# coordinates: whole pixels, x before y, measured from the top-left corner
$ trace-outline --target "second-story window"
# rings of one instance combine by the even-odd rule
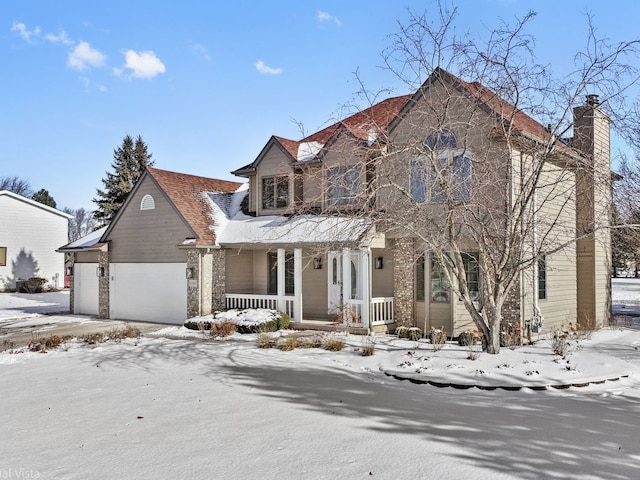
[[[262,177],[262,209],[273,209],[284,208],[289,205],[289,178],[286,176],[276,176],[272,177]]]
[[[425,154],[411,161],[411,193],[414,200],[420,204],[428,200],[434,202],[444,202],[448,199],[456,201],[468,200],[470,196],[471,162],[467,151],[459,149],[454,135],[448,129],[444,129],[430,136],[424,142]]]
[[[348,205],[356,203],[359,192],[360,184],[360,169],[357,167],[351,167],[342,166],[329,169],[327,173],[328,189],[328,200],[330,205]]]

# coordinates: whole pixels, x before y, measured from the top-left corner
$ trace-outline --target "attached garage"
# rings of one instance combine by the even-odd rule
[[[186,263],[113,263],[109,265],[110,282],[109,295],[110,318],[117,319],[138,320],[172,324],[181,324],[187,319],[187,281],[185,277]]]
[[[99,312],[98,287],[99,280],[96,274],[98,263],[76,263],[74,267],[74,273],[73,277],[74,287],[74,313],[78,314],[93,315],[98,315]]]

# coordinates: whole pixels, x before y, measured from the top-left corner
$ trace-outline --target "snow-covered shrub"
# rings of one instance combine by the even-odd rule
[[[442,326],[439,330],[432,327],[429,336],[430,340],[433,345],[445,345],[447,336],[446,331]]]
[[[289,335],[289,336],[281,338],[277,343],[276,347],[282,351],[291,351],[297,348],[299,345],[298,337],[294,335]]]
[[[42,293],[44,285],[48,282],[45,278],[36,277],[32,277],[27,280],[18,280],[16,283],[16,290],[21,293],[27,293],[31,294],[36,293]]]
[[[309,337],[301,337],[298,339],[299,347],[302,348],[322,348],[323,340],[323,335],[314,335]]]
[[[465,347],[474,345],[479,341],[479,337],[474,331],[468,330],[461,333],[458,337],[458,345]]]
[[[399,338],[408,338],[409,334],[409,328],[405,326],[397,326],[395,330],[396,336]]]
[[[362,356],[371,356],[374,354],[375,350],[376,340],[374,336],[364,336],[362,339]]]
[[[80,340],[86,343],[91,345],[95,345],[101,343],[105,340],[105,336],[104,333],[98,332],[94,333],[88,333],[80,337]]]
[[[407,337],[409,340],[416,341],[420,340],[422,337],[422,331],[420,328],[416,327],[410,327],[409,329],[408,327]]]
[[[140,330],[136,327],[130,325],[126,325],[122,327],[115,327],[106,331],[105,334],[108,340],[119,342],[124,339],[129,338],[140,338],[141,334]]]
[[[212,322],[210,328],[210,332],[211,336],[216,337],[225,337],[237,332],[237,328],[234,322],[227,321],[220,323]]]
[[[234,323],[239,334],[269,332],[287,328],[290,323],[290,317],[285,313],[267,309],[229,309],[231,310],[218,311],[211,315],[191,318],[184,322],[184,326],[189,329],[195,330],[208,331],[212,331],[212,324],[221,324],[227,322]]]
[[[323,341],[322,348],[329,351],[340,351],[344,348],[345,342],[341,339],[334,337],[328,337]]]
[[[268,333],[261,333],[257,338],[256,342],[259,348],[275,348],[277,344],[277,338],[272,335]]]

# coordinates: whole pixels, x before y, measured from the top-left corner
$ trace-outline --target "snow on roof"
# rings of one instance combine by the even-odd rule
[[[213,222],[209,227],[214,233],[217,243],[219,244],[218,238],[221,232],[225,229],[228,224],[230,219],[240,214],[242,201],[248,194],[248,184],[243,184],[233,193],[206,192],[202,192],[203,198],[208,204],[210,208],[210,218]]]
[[[233,218],[228,220],[226,225],[217,235],[217,243],[222,246],[245,246],[267,244],[328,244],[336,242],[345,243],[359,243],[371,228],[371,223],[363,219],[333,216],[303,215],[290,218],[282,216],[271,216],[249,217],[239,213]]]
[[[303,142],[298,146],[297,159],[299,161],[308,161],[314,159],[323,147],[323,143],[312,141],[310,142]]]
[[[80,249],[89,248],[97,244],[106,230],[108,226],[105,226],[86,235],[68,244],[61,248],[61,250],[74,249]]]

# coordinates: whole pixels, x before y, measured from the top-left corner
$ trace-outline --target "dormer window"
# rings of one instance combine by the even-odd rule
[[[154,198],[149,194],[145,194],[141,201],[140,208],[140,210],[151,210],[155,209],[155,203]]]
[[[289,180],[288,176],[275,176],[271,177],[262,177],[262,209],[276,209],[288,207],[290,198],[289,189]]]
[[[426,138],[424,142],[424,155],[411,160],[411,190],[412,196],[416,202],[422,203],[428,200],[435,202],[445,202],[449,200],[458,201],[469,200],[470,193],[471,162],[468,151],[458,148],[456,139],[452,132],[446,129],[442,129]]]

